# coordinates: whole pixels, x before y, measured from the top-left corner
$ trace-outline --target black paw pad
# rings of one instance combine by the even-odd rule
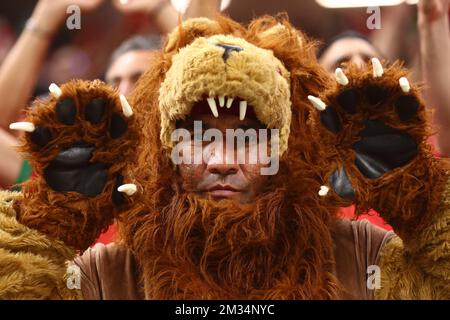
[[[72,125],[75,123],[76,115],[76,109],[74,101],[71,99],[65,99],[61,101],[56,105],[56,111],[55,109],[57,119],[62,123],[68,125]]]
[[[355,151],[363,157],[357,161],[363,162],[361,161],[365,160],[369,161],[371,166],[376,166],[373,161],[377,161],[380,167],[392,169],[402,166],[413,159],[417,154],[417,143],[414,138],[404,131],[390,127],[380,120],[366,120],[363,122],[365,127],[360,133],[361,139],[353,145]],[[365,157],[370,157],[370,159],[365,159]],[[371,171],[367,168],[365,169]]]
[[[90,122],[94,124],[99,124],[102,119],[106,109],[106,104],[105,100],[98,98],[99,99],[94,99],[88,103],[85,107],[85,118]]]
[[[405,122],[410,120],[417,114],[419,107],[419,103],[415,97],[413,96],[400,96],[396,102],[395,103],[395,107],[401,121]]]
[[[335,133],[337,133],[341,130],[342,126],[341,121],[336,111],[333,107],[330,106],[320,113],[320,118],[321,122],[326,128]]]
[[[80,179],[82,182],[78,188],[78,192],[86,196],[91,197],[96,196],[102,192],[105,185],[107,181],[107,172],[106,167],[103,163],[98,163],[91,166],[82,172]]]
[[[63,166],[70,166],[79,167],[83,165],[87,165],[92,156],[96,146],[82,142],[77,142],[70,147],[61,150],[58,154],[52,161],[52,165]]]
[[[31,142],[36,145],[40,147],[43,147],[47,145],[52,139],[52,135],[49,129],[45,127],[41,126],[36,126],[35,130],[31,133],[30,138]]]
[[[345,168],[342,168],[335,170],[330,177],[330,183],[334,191],[341,197],[347,199],[353,200],[355,196],[355,192],[348,178]]]
[[[125,197],[122,193],[117,190],[119,186],[120,186],[123,184],[124,180],[123,176],[117,173],[115,185],[113,190],[112,199],[114,204],[116,205],[120,205],[124,203],[125,201]]]
[[[113,114],[111,118],[110,129],[110,134],[112,138],[117,138],[121,136],[126,132],[128,128],[128,124],[127,123],[121,116],[117,114]]]
[[[377,105],[384,101],[387,97],[387,92],[384,88],[377,86],[369,86],[366,91],[369,104],[373,105]]]
[[[366,154],[382,154],[384,159],[385,157],[387,162],[393,156],[397,154],[401,154],[406,153],[412,150],[416,150],[417,145],[414,139],[406,133],[400,134],[389,134],[372,136],[364,137],[359,141],[354,144],[355,151]]]
[[[346,90],[339,94],[337,98],[338,102],[345,111],[351,114],[355,114],[357,111],[357,106],[359,102],[359,98],[358,94],[356,90],[350,89],[351,90]]]
[[[107,180],[107,166],[101,163],[98,163],[77,168],[72,166],[62,166],[51,163],[48,167],[44,169],[44,177],[48,185],[54,190],[60,192],[76,192],[88,197],[94,197],[102,192]]]
[[[356,153],[355,163],[358,168],[363,175],[371,179],[375,179],[380,177],[391,170],[391,168],[380,160],[368,155],[360,153]]]
[[[377,135],[392,134],[398,134],[404,132],[400,130],[393,128],[385,124],[383,121],[379,120],[364,120],[363,123],[364,127],[362,131],[360,132],[360,136],[365,137]]]

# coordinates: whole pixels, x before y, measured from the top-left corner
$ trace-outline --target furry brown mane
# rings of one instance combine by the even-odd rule
[[[160,53],[148,71],[140,80],[131,99],[133,105],[137,106],[136,115],[143,133],[138,145],[136,164],[128,172],[143,189],[145,194],[133,200],[133,207],[119,221],[123,241],[134,252],[142,269],[146,297],[151,299],[202,298],[224,299],[235,298],[301,299],[314,298],[330,299],[338,296],[339,285],[333,273],[334,257],[330,229],[337,207],[324,204],[317,196],[323,174],[316,170],[325,162],[318,138],[309,126],[304,125],[309,122],[310,107],[305,103],[306,95],[315,93],[329,85],[327,74],[319,67],[314,57],[314,44],[290,25],[285,16],[277,18],[265,17],[253,21],[247,28],[225,17],[218,17],[218,27],[181,31],[176,47]],[[271,49],[291,74],[292,120],[289,148],[280,161],[280,170],[264,193],[252,205],[241,205],[228,201],[213,202],[185,192],[181,189],[176,170],[160,141],[160,117],[158,109],[158,90],[170,65],[173,54],[200,36],[209,36],[215,34],[234,34],[262,48]],[[286,26],[283,33],[262,36],[266,30],[280,23]]]

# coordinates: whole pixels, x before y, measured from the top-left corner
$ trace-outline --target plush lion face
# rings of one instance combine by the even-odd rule
[[[220,118],[221,108],[230,106],[232,100],[240,101],[239,105],[241,118],[245,116],[247,105],[252,106],[258,119],[269,128],[275,128],[280,130],[280,153],[286,150],[291,120],[290,83],[289,73],[281,62],[274,56],[272,51],[260,48],[241,38],[229,35],[215,35],[208,38],[202,37],[196,39],[173,56],[172,63],[160,88],[161,135],[162,143],[169,146],[171,134],[175,128],[175,120],[183,119],[189,114],[194,103],[206,98],[212,98],[211,112]]]

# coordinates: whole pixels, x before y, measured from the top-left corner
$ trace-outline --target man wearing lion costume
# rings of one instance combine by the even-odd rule
[[[128,100],[102,82],[74,80],[59,87],[51,85],[51,101],[38,101],[25,122],[12,124],[12,128],[24,130],[22,150],[34,165],[36,178],[24,184],[23,193],[2,192],[0,206],[0,297],[4,299],[396,299],[450,299],[450,189],[448,160],[434,158],[426,141],[430,133],[427,112],[417,87],[408,82],[407,73],[399,63],[384,65],[374,58],[363,70],[349,64],[332,79],[318,64],[314,56],[315,43],[293,27],[285,17],[261,17],[246,27],[220,15],[216,21],[203,18],[188,20],[173,31]],[[277,174],[262,175],[263,162],[236,164],[232,161],[218,161],[207,140],[202,142],[201,162],[175,164],[172,157],[175,146],[172,133],[177,129],[192,131],[194,120],[224,133],[228,129],[277,129],[278,148],[271,146],[270,155],[280,157]],[[393,226],[395,233],[382,230],[364,221],[354,221],[337,218],[338,208],[355,203],[360,214],[373,207]],[[115,218],[120,227],[120,242],[88,248]],[[66,271],[68,266],[78,266],[81,273],[81,289],[67,288]],[[373,265],[379,268],[382,283],[374,289],[368,286],[367,273]]]

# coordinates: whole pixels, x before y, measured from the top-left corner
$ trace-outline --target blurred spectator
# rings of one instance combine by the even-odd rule
[[[341,33],[334,37],[329,41],[321,46],[318,51],[318,61],[327,71],[334,74],[335,69],[344,63],[347,62],[353,63],[357,65],[362,66],[373,57],[377,57],[382,58],[383,56],[379,50],[373,46],[369,38],[355,31],[347,31],[342,33]]]
[[[118,89],[120,93],[127,95],[131,92],[136,82],[139,78],[148,68],[151,58],[155,51],[160,49],[161,43],[160,37],[156,36],[135,36],[125,41],[113,52],[108,70],[106,72],[105,79],[108,84],[110,84]]]

